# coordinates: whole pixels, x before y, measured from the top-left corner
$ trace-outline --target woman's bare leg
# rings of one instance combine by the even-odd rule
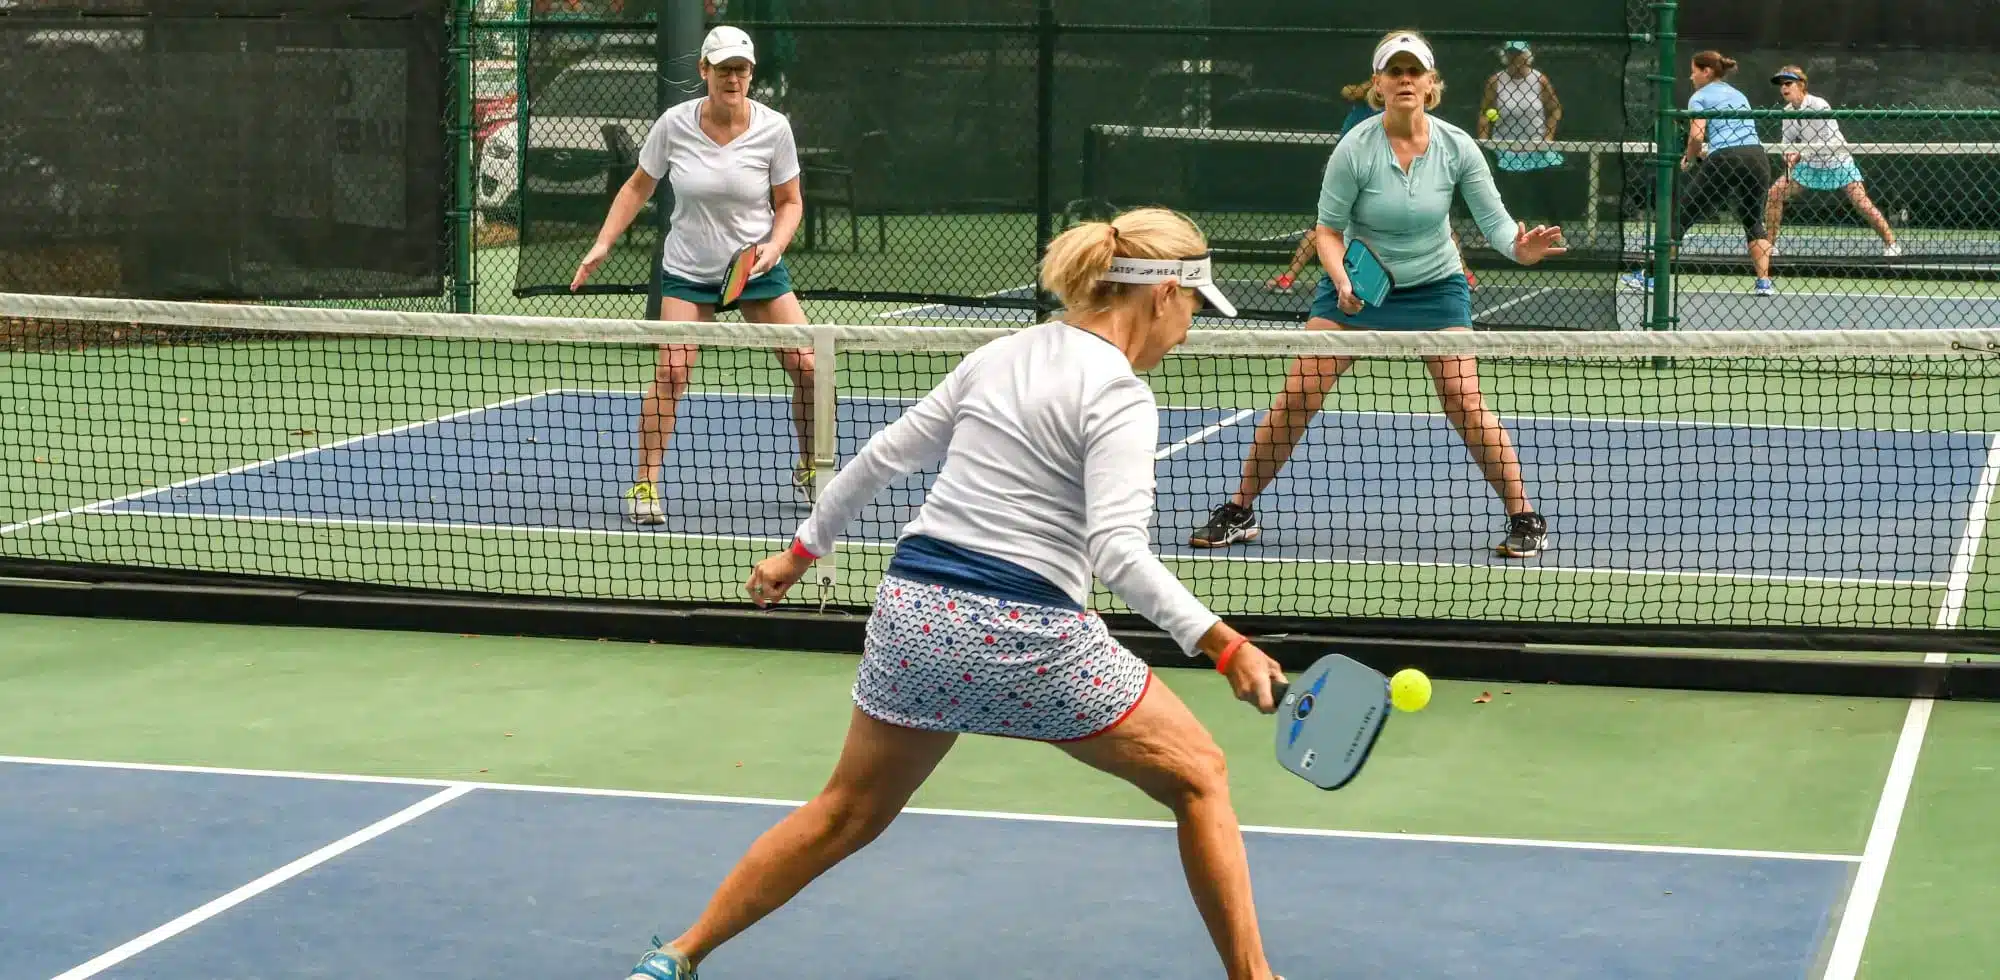
[[[1854,181],[1846,186],[1845,192],[1854,208],[1870,225],[1887,246],[1894,246],[1895,236],[1885,217],[1869,196],[1863,183]]]
[[[1426,358],[1446,416],[1464,441],[1485,478],[1501,499],[1509,517],[1533,509],[1526,490],[1519,459],[1506,429],[1497,414],[1485,405],[1479,387],[1476,358],[1468,356]]]
[[[898,727],[875,719],[854,707],[845,746],[828,783],[818,795],[759,837],[723,882],[698,920],[669,944],[696,965],[717,948],[786,903],[820,875],[874,840],[886,829],[955,743],[957,735]]]
[[[799,448],[798,459],[802,469],[812,469],[814,459],[812,431],[815,366],[813,349],[806,348],[777,351],[780,365],[793,384],[792,417]],[[773,300],[743,303],[742,309],[745,319],[755,323],[804,324],[809,322],[795,294],[788,293]]]
[[[1245,461],[1240,487],[1231,502],[1248,509],[1285,466],[1337,379],[1353,366],[1353,358],[1337,356],[1304,356],[1295,360],[1288,373],[1285,386],[1256,430],[1250,451]],[[1308,330],[1339,329],[1337,325],[1321,317],[1307,322]]]
[[[686,345],[662,345],[655,376],[643,394],[639,422],[639,442],[640,456],[635,483],[651,487],[658,483],[666,449],[677,421],[678,403],[687,390],[692,370],[699,357],[699,348]],[[672,322],[707,322],[713,320],[713,308],[670,297],[662,297],[660,320]]]
[[[1272,980],[1273,972],[1265,956],[1254,906],[1247,855],[1230,795],[1224,756],[1212,737],[1175,694],[1155,677],[1131,714],[1109,731],[1080,741],[1058,743],[1058,747],[1087,764],[1129,782],[1172,811],[1176,819],[1181,858],[1190,891],[1230,980]]]

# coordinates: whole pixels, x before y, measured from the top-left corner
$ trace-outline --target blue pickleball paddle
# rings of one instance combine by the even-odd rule
[[[1344,655],[1330,653],[1287,684],[1274,685],[1273,694],[1277,702],[1275,744],[1277,760],[1287,770],[1323,790],[1337,790],[1358,776],[1379,736],[1392,707],[1389,681],[1381,673]]]

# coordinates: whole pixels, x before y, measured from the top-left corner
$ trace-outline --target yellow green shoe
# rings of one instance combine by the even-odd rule
[[[817,486],[815,465],[808,463],[795,464],[792,481],[794,490],[808,505],[816,503]]]
[[[645,525],[659,525],[665,522],[664,514],[657,492],[652,484],[640,483],[632,486],[624,493],[625,511],[628,518],[635,523]]]

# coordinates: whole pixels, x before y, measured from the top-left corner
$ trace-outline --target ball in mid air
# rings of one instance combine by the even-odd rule
[[[1392,704],[1401,711],[1412,712],[1420,710],[1426,706],[1431,696],[1431,685],[1427,676],[1414,668],[1405,668],[1392,676],[1390,683],[1390,692]]]

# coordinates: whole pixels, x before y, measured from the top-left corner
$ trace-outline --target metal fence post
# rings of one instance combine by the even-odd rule
[[[454,175],[450,233],[453,271],[452,308],[455,313],[475,312],[474,286],[475,246],[474,218],[476,209],[473,174],[475,161],[473,155],[474,129],[473,21],[475,0],[455,0],[453,7],[453,42],[451,48],[451,75],[454,92],[451,143]]]
[[[1054,79],[1058,32],[1054,0],[1037,0],[1037,25],[1036,184],[1036,284],[1033,289],[1035,318],[1040,323],[1052,312],[1052,306],[1039,280],[1040,263],[1053,236],[1052,189]]]
[[[662,0],[656,22],[656,116],[703,88],[698,68],[699,50],[705,27],[702,0]],[[658,233],[657,247],[663,247],[671,226],[672,187],[663,180],[653,197],[654,221]],[[649,259],[648,291],[645,317],[650,320],[659,318],[662,305],[662,272],[660,256],[656,254]]]
[[[1677,48],[1677,3],[1673,0],[1657,0],[1652,5],[1656,13],[1656,31],[1658,42],[1658,63],[1653,78],[1656,83],[1655,166],[1655,224],[1651,264],[1653,283],[1652,304],[1647,327],[1654,330],[1672,329],[1674,322],[1672,295],[1673,286],[1672,233],[1675,209],[1675,186],[1679,155],[1679,133],[1674,94]]]

